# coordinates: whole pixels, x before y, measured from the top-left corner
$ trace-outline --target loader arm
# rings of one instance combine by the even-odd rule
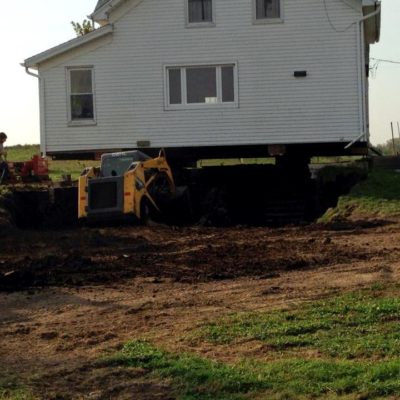
[[[87,217],[88,197],[88,180],[92,178],[97,177],[99,173],[99,169],[95,167],[91,167],[84,170],[79,178],[78,183],[78,218],[82,218]]]

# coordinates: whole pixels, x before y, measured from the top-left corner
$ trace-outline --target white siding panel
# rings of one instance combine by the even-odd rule
[[[357,61],[357,24],[353,24],[346,32],[338,33],[329,26],[322,0],[284,0],[284,23],[253,25],[251,0],[216,0],[216,26],[211,28],[185,28],[183,0],[145,0],[127,12],[124,16],[114,22],[113,38],[100,46],[93,46],[87,53],[83,50],[73,51],[39,70],[45,82],[45,121],[46,151],[57,151],[135,147],[138,140],[150,140],[153,147],[230,145],[351,141],[361,133],[360,118]],[[170,64],[226,63],[238,62],[239,107],[198,108],[189,110],[164,110],[164,66]],[[67,127],[66,66],[94,65],[97,125],[84,127]],[[338,30],[346,28],[361,15],[339,0],[328,0],[329,13]],[[293,78],[294,70],[308,70],[307,78]]]

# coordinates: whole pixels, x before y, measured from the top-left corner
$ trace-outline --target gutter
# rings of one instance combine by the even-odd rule
[[[44,113],[45,107],[45,99],[44,80],[40,76],[40,75],[30,71],[28,66],[23,63],[19,64],[25,68],[25,72],[29,75],[34,77],[38,79],[40,95],[39,97],[40,119],[40,145],[42,157],[46,157],[46,146],[45,123]]]
[[[37,78],[40,79],[39,75],[34,73],[30,71],[28,66],[27,66],[23,63],[20,64],[20,65],[25,68],[25,72],[29,75]]]
[[[377,5],[377,2],[375,2],[375,4],[376,10],[373,12],[361,18],[358,22],[360,22],[360,23],[380,13],[381,11],[381,4]]]

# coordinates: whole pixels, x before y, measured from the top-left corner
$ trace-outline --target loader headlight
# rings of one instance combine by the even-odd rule
[[[136,178],[135,182],[135,186],[136,190],[140,191],[141,190],[146,186],[144,184],[140,179]]]

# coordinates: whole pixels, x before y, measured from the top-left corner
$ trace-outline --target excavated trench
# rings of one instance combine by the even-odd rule
[[[3,195],[0,201],[0,227],[13,226],[22,229],[50,229],[67,227],[76,225],[77,221],[77,187],[53,188],[43,187],[37,186],[21,186],[9,188],[7,192]]]
[[[261,226],[279,226],[313,221],[325,212],[327,208],[336,206],[339,196],[348,193],[354,184],[366,177],[366,168],[358,168],[314,169],[312,175],[308,169],[301,168],[289,170],[272,165],[244,165],[228,167],[211,167],[189,170],[179,177],[178,184],[188,185],[190,196],[190,205],[179,202],[169,207],[165,217],[160,222],[172,225],[188,225],[199,224],[209,226],[231,226],[238,225]],[[15,226],[22,229],[53,229],[77,226],[77,187],[29,187],[11,188],[0,200],[0,226]]]

